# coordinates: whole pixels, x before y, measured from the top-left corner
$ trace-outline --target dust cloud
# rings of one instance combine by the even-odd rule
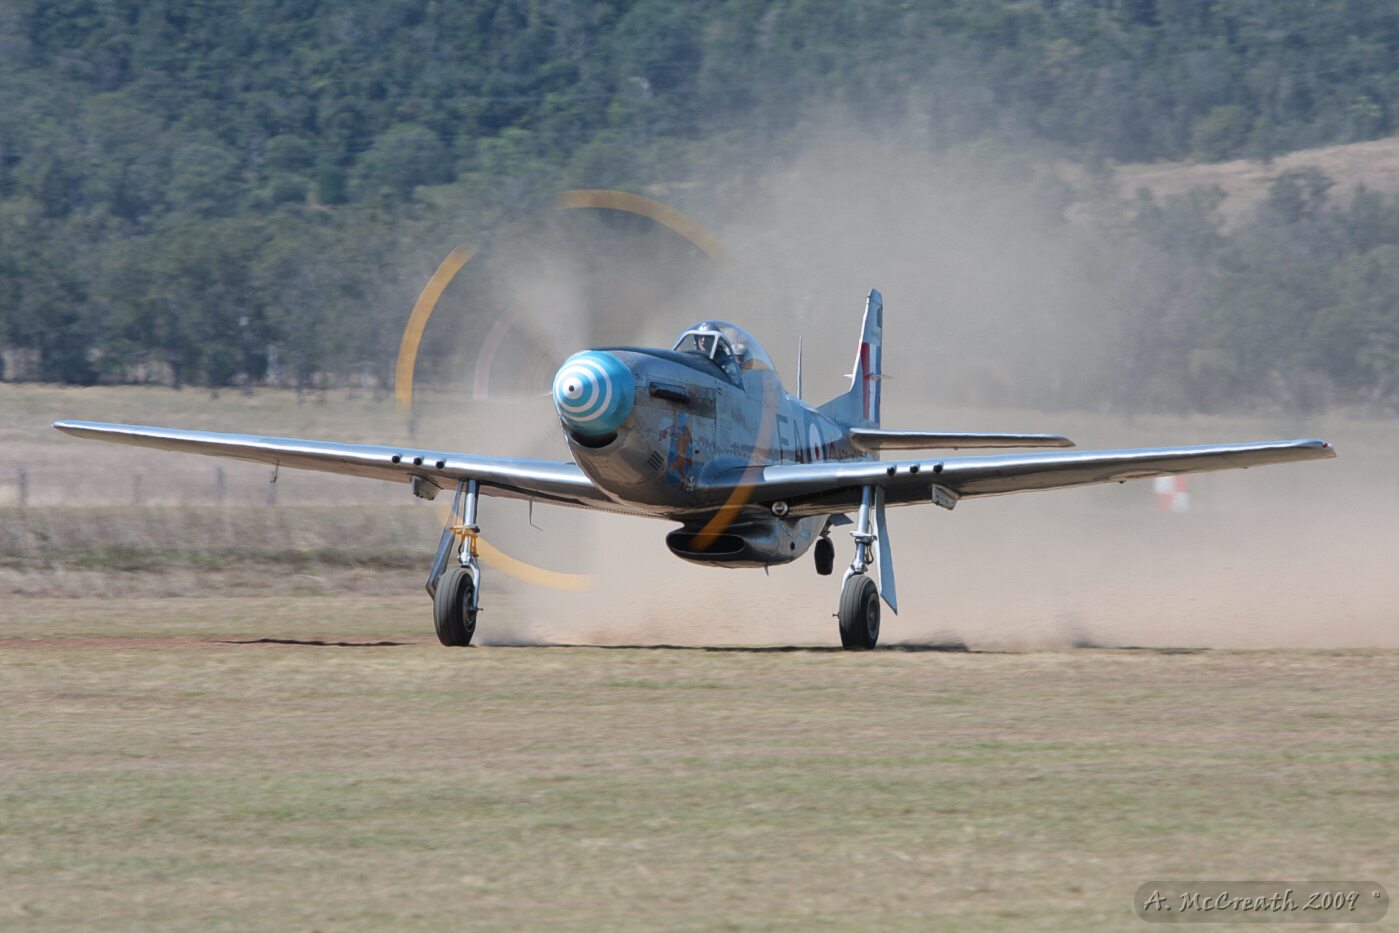
[[[898,429],[1062,431],[1088,449],[1310,436],[1333,440],[1341,459],[1188,478],[1189,511],[1160,511],[1150,482],[963,502],[953,513],[925,505],[891,513],[900,615],[885,612],[882,642],[1015,650],[1075,646],[1174,646],[1338,648],[1399,645],[1399,576],[1392,567],[1399,550],[1399,478],[1390,467],[1399,451],[1399,428],[1342,417],[1126,417],[1104,385],[1132,388],[1117,342],[1121,302],[1090,236],[1063,220],[1063,189],[1042,162],[971,150],[936,158],[844,128],[814,138],[806,156],[767,172],[746,165],[715,192],[706,212],[689,191],[680,202],[717,232],[731,258],[715,270],[692,252],[656,252],[657,233],[608,253],[606,229],[554,234],[500,266],[501,303],[516,307],[525,337],[501,344],[525,422],[550,424],[512,452],[558,457],[561,448],[545,393],[553,365],[587,343],[666,343],[689,323],[709,316],[735,320],[758,335],[793,390],[798,335],[805,337],[805,396],[817,404],[845,389],[866,290],[880,287],[886,302],[884,425]],[[665,523],[536,509],[544,534],[529,528],[521,512],[489,530],[513,553],[553,568],[593,574],[593,589],[571,594],[511,584],[509,609],[484,616],[480,636],[486,643],[707,644],[836,645],[835,609],[841,564],[852,556],[846,529],[836,529],[837,576],[818,578],[808,557],[770,571],[709,569],[682,563],[664,549]],[[579,259],[578,239],[593,251]]]
[[[1150,646],[1270,648],[1343,648],[1399,645],[1399,580],[1393,572],[1399,481],[1383,482],[1382,457],[1366,457],[1363,426],[1341,422],[1318,425],[1342,447],[1339,460],[1191,477],[1189,512],[1160,511],[1149,483],[965,501],[952,513],[928,507],[899,508],[890,517],[901,614],[884,613],[883,643],[964,643],[974,649]],[[535,519],[573,543],[574,555],[533,547],[546,566],[587,570],[596,582],[592,591],[572,594],[515,586],[510,610],[483,621],[482,638],[601,644],[834,644],[838,577],[817,577],[808,557],[771,571],[706,569],[681,562],[664,551],[662,523],[552,511]],[[1069,417],[1050,426],[1077,433],[1095,447],[1144,442],[1144,434],[1170,442],[1185,434],[1224,440],[1235,426],[1177,422],[1158,432]],[[834,533],[839,561],[848,561],[854,547],[840,528]],[[509,547],[522,549],[546,535],[509,535]],[[1323,483],[1308,475],[1308,468],[1331,471]]]
[[[564,357],[586,345],[667,344],[689,324],[709,317],[732,319],[758,335],[793,390],[798,337],[805,338],[805,396],[817,404],[846,389],[866,290],[880,287],[886,302],[884,424],[894,428],[1062,432],[1087,449],[1323,436],[1340,450],[1336,460],[1189,477],[1189,511],[1159,511],[1150,482],[965,501],[952,513],[924,504],[890,513],[901,614],[884,613],[882,643],[1020,650],[1090,645],[1339,648],[1399,645],[1399,472],[1399,424],[1341,414],[1211,417],[1130,411],[1123,398],[1141,398],[1120,332],[1131,306],[1091,224],[1064,221],[1065,190],[1045,160],[972,148],[933,158],[904,136],[889,142],[843,127],[812,138],[803,157],[745,166],[649,194],[701,220],[724,244],[729,260],[717,266],[691,243],[643,218],[605,212],[538,212],[491,237],[441,301],[424,341],[415,442],[437,449],[557,459],[566,455],[547,388]],[[808,556],[770,571],[709,569],[681,562],[664,548],[667,523],[490,499],[482,504],[487,539],[519,560],[592,579],[585,592],[558,592],[520,583],[489,567],[479,639],[489,644],[835,645],[839,569],[852,555],[847,529],[836,529],[837,576],[818,577]],[[295,405],[276,392],[240,397],[97,388],[37,393],[9,423],[0,471],[7,478],[28,470],[30,506],[143,508],[398,505],[407,501],[403,487],[288,470],[271,486],[266,467],[124,449],[102,449],[103,483],[91,482],[91,459],[46,426],[57,416],[384,443],[408,439],[391,402],[362,393]],[[428,563],[444,503],[422,508],[423,564]],[[421,598],[417,573],[403,577],[402,592]]]

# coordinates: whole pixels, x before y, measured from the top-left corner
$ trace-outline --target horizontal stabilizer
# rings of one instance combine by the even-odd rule
[[[867,451],[890,450],[993,448],[1062,448],[1075,446],[1071,440],[1060,435],[905,431],[857,427],[850,430],[851,441],[858,447]]]

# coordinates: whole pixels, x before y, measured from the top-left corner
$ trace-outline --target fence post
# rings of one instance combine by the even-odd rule
[[[226,502],[227,487],[225,470],[221,467],[216,467],[216,502],[218,506],[224,506]]]
[[[21,466],[18,470],[18,503],[19,507],[26,507],[28,503],[29,491],[29,484],[27,471],[25,467]]]
[[[142,505],[143,494],[142,485],[142,474],[137,473],[133,475],[132,490],[133,505],[138,506]]]

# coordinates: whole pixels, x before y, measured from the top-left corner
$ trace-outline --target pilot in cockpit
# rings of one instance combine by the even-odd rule
[[[695,350],[714,362],[732,378],[737,379],[740,370],[739,363],[729,345],[727,341],[721,338],[715,332],[693,331],[686,335],[693,340],[693,346]]]
[[[732,358],[732,354],[726,341],[718,339],[715,335],[711,334],[700,333],[695,335],[697,347],[702,353],[724,366]]]

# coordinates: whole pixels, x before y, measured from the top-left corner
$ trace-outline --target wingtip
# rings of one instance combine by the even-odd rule
[[[1314,451],[1313,457],[1321,459],[1329,459],[1337,456],[1337,451],[1331,443],[1322,439],[1312,438],[1310,439],[1299,439],[1291,441],[1280,442],[1283,446],[1293,449],[1309,451]]]
[[[77,420],[59,420],[52,423],[53,428],[64,433],[79,437],[91,437],[98,434],[115,433],[112,429],[121,426],[102,423]]]

